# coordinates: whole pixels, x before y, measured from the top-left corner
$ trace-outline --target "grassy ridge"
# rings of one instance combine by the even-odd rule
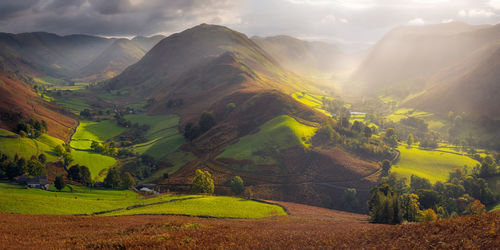
[[[108,215],[122,215],[145,214],[185,214],[199,216],[232,217],[239,218],[261,218],[282,215],[286,215],[285,211],[281,207],[274,205],[262,203],[250,200],[232,197],[212,196],[205,196],[205,197],[155,205],[143,207],[135,209],[118,211]]]
[[[53,147],[64,142],[61,140],[51,136],[44,134],[39,137],[40,138],[34,139],[18,137],[14,138],[8,137],[0,137],[0,151],[8,156],[12,159],[16,153],[20,156],[26,159],[30,159],[34,155],[38,155],[42,153],[46,154],[48,161],[53,161],[58,158],[53,152]],[[16,136],[15,134],[9,131],[0,128],[0,136]]]
[[[136,114],[134,115],[126,115],[125,118],[133,123],[137,123],[140,125],[147,125],[151,128],[147,131],[146,138],[148,141],[133,146],[133,150],[139,153],[149,155],[159,159],[173,152],[186,141],[180,133],[178,129],[179,117],[175,115],[165,115],[149,116],[145,114]]]
[[[239,160],[248,159],[258,163],[274,163],[273,159],[259,155],[258,154],[259,151],[264,151],[269,152],[269,150],[277,151],[295,146],[299,146],[308,147],[310,138],[315,134],[317,128],[305,125],[300,123],[290,116],[282,115],[271,120],[262,125],[257,133],[242,137],[237,143],[227,146],[224,152],[219,155],[218,158],[230,158]]]
[[[409,148],[402,146],[398,148],[401,153],[399,161],[394,165],[392,166],[391,171],[409,179],[412,174],[429,179],[433,184],[437,181],[446,181],[450,172],[455,168],[462,168],[465,164],[470,168],[478,164],[478,162],[466,156],[443,152],[423,150],[415,148]]]

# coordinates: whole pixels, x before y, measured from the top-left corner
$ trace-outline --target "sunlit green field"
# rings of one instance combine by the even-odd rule
[[[162,196],[154,198],[145,199],[133,191],[125,190],[99,190],[82,187],[73,186],[75,192],[52,192],[39,189],[26,189],[22,186],[9,184],[0,181],[0,212],[31,214],[88,214],[96,212],[105,211],[135,205],[147,204],[174,199],[181,197],[184,198],[189,196]]]
[[[122,215],[145,214],[183,214],[201,216],[227,217],[240,218],[261,218],[273,216],[286,215],[285,211],[280,207],[275,205],[267,204],[235,197],[209,196],[204,196],[204,197],[161,204],[143,207],[135,209],[118,211],[108,215]]]
[[[104,120],[99,122],[87,121],[80,121],[80,124],[72,138],[70,145],[74,148],[79,149],[90,149],[92,141],[96,141],[101,142],[105,141],[120,134],[126,130],[126,128],[117,125],[116,121],[112,120]]]
[[[55,102],[60,105],[69,110],[75,113],[78,113],[83,110],[91,108],[83,99],[81,99],[70,97],[66,97],[62,96],[62,97],[57,96],[53,96]]]
[[[99,154],[88,151],[72,150],[71,154],[74,160],[71,164],[77,164],[82,165],[88,167],[91,173],[91,176],[94,181],[102,181],[105,176],[103,171],[116,164],[116,159],[112,157]]]
[[[335,98],[318,95],[307,93],[301,94],[303,93],[297,92],[296,93],[292,93],[291,96],[298,101],[304,104],[314,108],[319,111],[327,115],[331,114],[322,108],[323,104],[323,98],[330,100],[332,100]]]
[[[6,136],[16,135],[9,131],[0,128],[0,151],[8,156],[12,159],[17,152],[18,155],[27,159],[31,158],[31,156],[36,155],[43,153],[47,156],[47,161],[52,161],[57,159],[57,156],[53,152],[53,147],[59,144],[63,144],[63,141],[45,134],[36,139],[25,138],[19,137],[15,138],[5,137]]]
[[[149,116],[145,114],[140,114],[138,115],[126,115],[125,118],[133,123],[137,123],[141,125],[148,125],[151,127],[147,132],[146,137],[148,141],[133,146],[133,150],[139,153],[149,155],[159,159],[173,152],[181,145],[185,142],[184,137],[180,134],[178,129],[179,117],[174,115],[165,115]]]
[[[423,150],[416,148],[408,148],[404,146],[400,146],[399,149],[401,153],[399,161],[394,165],[392,166],[391,171],[401,176],[407,177],[409,181],[412,174],[429,179],[433,183],[437,181],[441,181],[443,182],[447,180],[450,172],[455,168],[463,168],[464,164],[470,168],[474,167],[478,162],[466,156],[443,152]]]
[[[227,146],[223,153],[218,156],[218,158],[230,158],[239,160],[248,159],[258,163],[274,163],[273,159],[256,154],[255,152],[271,150],[280,150],[296,146],[309,147],[310,138],[315,134],[317,128],[300,123],[290,116],[282,115],[271,120],[262,125],[257,133],[242,137],[237,143]]]

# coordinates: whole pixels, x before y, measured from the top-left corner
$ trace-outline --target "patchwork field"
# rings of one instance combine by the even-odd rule
[[[306,148],[310,146],[309,140],[315,133],[317,128],[300,123],[290,116],[283,115],[275,118],[262,125],[257,133],[242,137],[237,143],[227,146],[223,153],[222,153],[216,158],[230,158],[238,160],[251,160],[257,163],[274,163],[274,159],[258,153],[262,151],[273,152],[288,148],[295,146],[302,146]]]
[[[151,127],[147,132],[146,137],[148,141],[140,144],[135,145],[132,147],[135,152],[152,156],[156,158],[161,158],[173,152],[185,142],[184,136],[180,134],[178,129],[179,117],[175,115],[165,115],[149,116],[145,114],[137,114],[133,115],[126,115],[125,118],[133,123],[137,123],[140,125],[148,125]]]
[[[99,122],[87,121],[80,121],[80,124],[72,138],[70,145],[73,148],[86,150],[90,149],[92,141],[103,142],[124,132],[126,128],[117,125],[116,121],[112,120],[104,120]]]
[[[0,128],[0,151],[8,156],[12,159],[17,152],[18,155],[27,159],[34,155],[38,155],[42,153],[46,154],[48,161],[52,161],[57,159],[57,156],[52,151],[55,146],[63,143],[63,141],[54,137],[52,137],[46,134],[41,135],[39,138],[35,139],[25,138],[19,137],[14,133]]]
[[[466,156],[452,153],[418,149],[419,148],[408,148],[404,146],[397,147],[401,153],[399,160],[396,164],[392,166],[391,171],[399,175],[409,179],[412,174],[429,179],[433,184],[437,181],[446,181],[451,171],[455,168],[462,168],[466,165],[471,168],[480,163]]]

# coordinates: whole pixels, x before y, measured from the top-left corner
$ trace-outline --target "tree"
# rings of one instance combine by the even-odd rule
[[[60,145],[58,145],[54,148],[54,152],[56,155],[61,157],[65,153],[65,149]]]
[[[398,145],[398,141],[396,133],[394,129],[395,128],[388,128],[385,133],[384,137],[384,141],[390,146],[392,147],[396,147]]]
[[[199,126],[194,125],[194,124],[190,122],[185,125],[184,133],[184,137],[189,140],[191,141],[201,135],[201,131]]]
[[[411,175],[410,182],[410,186],[411,190],[415,191],[419,189],[432,189],[432,185],[428,179],[416,176],[417,175]]]
[[[357,210],[359,207],[359,201],[357,197],[357,190],[354,188],[348,188],[344,190],[343,200],[343,204],[345,209],[350,211]]]
[[[407,141],[408,146],[411,146],[414,142],[414,138],[412,134],[410,134],[412,133],[408,134]]]
[[[388,175],[392,164],[390,160],[385,159],[382,163],[382,167],[383,175]]]
[[[244,190],[244,183],[241,177],[239,176],[234,176],[230,181],[229,185],[230,185],[232,191],[236,194],[241,194]]]
[[[36,159],[33,159],[29,160],[27,165],[28,167],[28,174],[31,176],[41,176],[46,175],[46,170],[45,165],[44,165],[35,158]]]
[[[364,136],[368,138],[372,138],[371,137],[373,134],[373,132],[371,128],[367,126],[364,128]]]
[[[131,174],[128,172],[124,172],[121,176],[121,184],[123,189],[129,189],[135,186],[135,181]]]
[[[73,162],[73,158],[71,154],[67,152],[65,154],[64,152],[63,158],[64,156],[63,163],[66,168],[67,167]]]
[[[203,133],[204,133],[214,126],[216,125],[215,117],[214,117],[213,113],[205,112],[201,115],[199,122],[199,126],[202,134]]]
[[[369,203],[370,217],[370,222],[375,223],[396,224],[400,222],[399,212],[398,197],[397,193],[393,192],[390,186],[386,184],[381,184],[370,191],[370,199]]]
[[[423,211],[420,216],[420,221],[433,221],[437,220],[437,216],[433,209],[430,209],[430,208]]]
[[[42,153],[38,156],[38,160],[43,164],[45,164],[47,159],[46,155]]]
[[[214,183],[210,173],[208,171],[204,171],[199,169],[197,169],[195,175],[195,176],[192,181],[193,185],[192,188],[194,192],[199,193],[213,193],[214,191]]]
[[[113,168],[109,169],[106,177],[104,181],[104,186],[115,189],[116,188],[120,187],[121,181],[120,175],[117,169],[116,168]]]
[[[420,205],[424,208],[432,208],[439,204],[441,200],[441,197],[439,193],[433,190],[427,189],[420,189],[416,191],[419,198]]]
[[[497,174],[497,166],[495,161],[492,156],[487,155],[489,156],[485,157],[481,164],[480,170],[479,172],[479,176],[483,178],[491,177]]]
[[[72,166],[68,169],[68,178],[74,181],[79,182],[80,182],[81,179],[80,174],[80,166],[77,164]]]
[[[418,195],[411,193],[405,193],[407,194],[402,194],[399,198],[399,215],[401,219],[409,222],[417,221],[417,217],[420,211],[419,207],[420,205],[418,199],[419,199]]]
[[[91,174],[89,168],[85,166],[80,166],[79,173],[80,171],[80,183],[86,186],[91,186],[92,184]]]
[[[60,191],[61,190],[65,187],[65,183],[63,177],[61,176],[57,176],[55,179],[54,186],[55,184],[56,189]]]
[[[485,205],[482,204],[479,200],[475,200],[470,206],[468,210],[468,213],[471,214],[481,214],[486,213],[486,209]]]

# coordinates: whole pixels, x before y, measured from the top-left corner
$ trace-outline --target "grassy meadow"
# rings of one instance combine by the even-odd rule
[[[0,128],[0,151],[8,156],[12,159],[16,154],[29,160],[33,155],[38,155],[42,153],[46,154],[48,161],[53,161],[58,158],[53,152],[53,147],[63,143],[63,141],[54,137],[44,134],[37,139],[25,138],[18,136],[14,133]]]
[[[117,125],[115,120],[104,120],[99,122],[87,121],[80,121],[80,124],[72,138],[70,145],[74,148],[79,149],[86,150],[90,149],[92,141],[103,142],[124,132],[126,128]]]
[[[246,159],[254,161],[256,163],[274,163],[274,159],[257,154],[260,151],[277,151],[295,146],[310,147],[310,139],[315,133],[317,128],[300,123],[290,116],[282,115],[271,120],[262,125],[257,133],[242,137],[237,143],[227,146],[223,153],[222,153],[216,158],[230,158],[240,160]]]
[[[444,182],[448,179],[449,173],[455,168],[463,168],[464,165],[468,165],[469,169],[480,163],[466,156],[447,152],[443,152],[419,149],[420,148],[409,148],[405,146],[397,147],[401,153],[400,157],[397,163],[392,166],[391,171],[399,175],[409,179],[412,174],[429,179],[433,183],[440,181]]]
[[[91,173],[92,180],[97,181],[101,181],[105,178],[106,170],[116,164],[116,159],[112,157],[88,151],[73,150],[71,153],[73,160],[72,164],[77,164],[82,165],[88,167]]]

